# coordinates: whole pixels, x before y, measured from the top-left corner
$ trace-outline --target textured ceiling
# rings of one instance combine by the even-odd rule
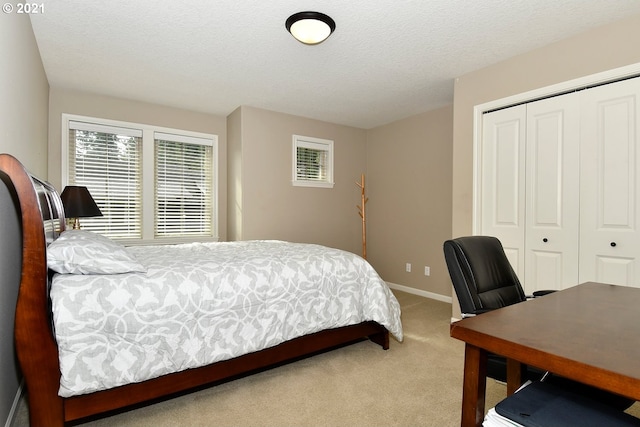
[[[454,78],[458,76],[587,30],[640,12],[640,0],[331,0],[40,0],[44,5],[44,13],[30,17],[50,85],[166,105],[225,116],[242,104],[367,129],[452,103]],[[315,46],[305,46],[291,37],[284,28],[286,17],[303,10],[316,10],[330,15],[336,22],[336,31],[326,42]]]

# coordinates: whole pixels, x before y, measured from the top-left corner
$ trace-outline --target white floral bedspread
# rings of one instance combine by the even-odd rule
[[[365,260],[351,253],[316,245],[290,243],[278,241],[247,241],[222,243],[204,243],[168,246],[144,246],[126,248],[148,269],[146,273],[107,275],[55,275],[51,291],[55,330],[59,351],[61,375],[59,394],[64,397],[106,389],[212,363],[276,345],[284,341],[318,331],[373,320],[384,326],[400,341],[403,337],[399,304],[385,283]]]

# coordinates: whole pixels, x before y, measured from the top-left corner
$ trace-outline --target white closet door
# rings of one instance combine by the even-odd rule
[[[485,114],[483,118],[483,137],[481,151],[482,164],[480,189],[481,223],[481,234],[495,236],[500,240],[514,269],[521,280],[524,276],[524,219],[525,199],[524,194],[525,154],[525,131],[526,109],[525,105],[521,105]]]
[[[582,91],[581,160],[581,183],[580,282],[592,281],[640,287],[640,205],[638,199],[640,188],[640,136],[638,126],[640,122],[640,79],[637,78]]]
[[[544,289],[562,289],[578,284],[579,189],[579,133],[580,119],[577,93],[574,93],[533,102],[527,105],[526,188],[525,275],[523,286],[527,294]]]

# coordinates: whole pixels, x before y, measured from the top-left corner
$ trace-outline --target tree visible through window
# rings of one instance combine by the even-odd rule
[[[327,164],[327,152],[324,150],[319,150],[303,147],[297,147],[297,178],[300,179],[321,181],[326,180]]]

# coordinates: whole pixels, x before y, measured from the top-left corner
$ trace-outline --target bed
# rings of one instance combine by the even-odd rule
[[[358,256],[323,246],[274,241],[228,242],[125,248],[106,238],[80,230],[66,230],[64,214],[58,193],[52,186],[30,175],[16,158],[0,153],[0,176],[10,191],[22,223],[22,271],[15,318],[16,351],[27,388],[31,426],[61,426],[77,420],[207,386],[367,338],[388,350],[390,333],[401,342],[400,304],[368,263]]]

